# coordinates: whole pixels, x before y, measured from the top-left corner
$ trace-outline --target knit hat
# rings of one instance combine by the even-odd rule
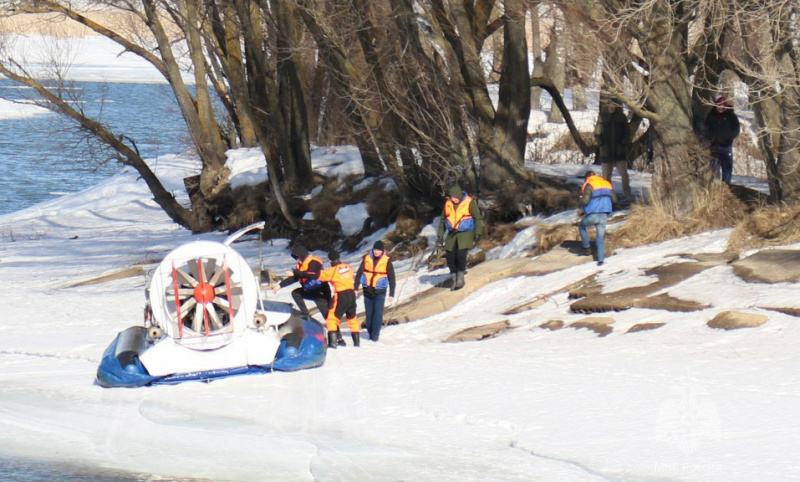
[[[333,263],[338,262],[340,259],[340,254],[337,250],[333,249],[332,250],[328,252],[328,259]]]
[[[460,186],[456,185],[455,185],[450,189],[449,194],[450,197],[455,197],[461,199],[463,196],[463,192]]]
[[[291,251],[291,255],[294,259],[301,260],[305,259],[309,255],[307,248],[301,244],[297,244]]]
[[[381,240],[379,240],[375,242],[372,249],[374,250],[385,251],[385,247],[383,241]]]
[[[732,104],[730,104],[725,96],[720,96],[716,99],[715,104],[719,106],[724,106],[730,108]]]

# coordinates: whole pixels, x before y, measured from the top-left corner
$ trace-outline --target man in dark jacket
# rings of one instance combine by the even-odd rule
[[[394,298],[396,283],[395,271],[391,260],[386,253],[384,243],[380,239],[374,243],[371,251],[364,256],[355,278],[355,289],[358,290],[359,286],[363,286],[366,317],[366,327],[371,341],[378,341],[383,323],[383,313],[387,290],[389,294],[388,301],[392,302]]]
[[[598,154],[602,167],[603,177],[610,182],[615,166],[622,180],[623,191],[628,201],[631,201],[631,191],[627,165],[627,158],[630,145],[630,137],[628,120],[622,108],[613,100],[605,100],[600,110],[594,132],[596,143],[598,147]]]
[[[438,231],[437,244],[446,249],[446,259],[453,281],[452,290],[462,289],[465,284],[464,277],[467,265],[467,253],[480,239],[483,232],[483,222],[477,202],[457,185],[451,188],[446,200]]]
[[[730,104],[723,95],[716,99],[715,104],[707,116],[705,122],[705,134],[711,145],[711,167],[715,176],[730,186],[733,166],[733,142],[740,132],[740,123]]]

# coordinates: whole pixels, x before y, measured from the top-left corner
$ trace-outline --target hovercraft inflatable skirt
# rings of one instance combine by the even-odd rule
[[[268,373],[274,371],[283,371],[288,372],[318,367],[324,364],[326,353],[325,335],[323,325],[313,320],[293,317],[290,321],[281,326],[279,333],[286,332],[281,337],[274,359],[271,363],[259,365],[244,365],[222,368],[188,371],[158,376],[152,376],[141,362],[142,355],[157,346],[148,340],[147,328],[141,327],[131,327],[120,333],[106,350],[97,371],[96,384],[105,387],[137,387],[162,384],[174,384],[186,381],[211,381],[215,379],[247,374]]]

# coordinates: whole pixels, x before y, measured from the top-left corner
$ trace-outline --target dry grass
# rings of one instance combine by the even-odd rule
[[[563,242],[569,240],[575,240],[578,235],[577,228],[571,224],[559,224],[555,225],[540,225],[537,234],[538,239],[537,248],[533,254],[536,255],[549,251]]]
[[[698,201],[696,210],[689,215],[680,217],[673,214],[673,210],[661,202],[655,201],[649,205],[634,205],[625,224],[614,232],[614,245],[620,247],[631,247],[645,245],[711,230],[733,227],[746,218],[747,207],[732,195],[728,187],[721,183],[715,182],[707,193],[706,198]]]
[[[580,152],[580,149],[568,129],[566,131],[560,134],[550,149],[551,152],[568,151],[576,151]],[[587,144],[592,142],[594,136],[593,132],[579,132],[580,135]]]
[[[784,245],[800,242],[800,206],[768,206],[757,210],[737,224],[729,240],[728,249],[738,251],[769,246]]]

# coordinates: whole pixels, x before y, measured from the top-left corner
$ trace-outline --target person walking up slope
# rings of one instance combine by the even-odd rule
[[[328,348],[336,348],[338,343],[337,334],[341,320],[346,316],[348,325],[351,331],[352,340],[355,347],[360,347],[360,325],[356,316],[357,312],[355,289],[355,272],[348,264],[341,262],[339,251],[332,250],[327,254],[332,267],[320,271],[319,280],[331,284],[334,292],[332,305],[327,315],[328,343]]]
[[[585,182],[581,190],[582,196],[580,201],[584,215],[579,224],[579,230],[583,252],[582,254],[587,255],[591,254],[587,227],[592,225],[596,227],[597,266],[603,266],[605,256],[604,239],[607,216],[613,211],[612,204],[617,201],[616,196],[613,191],[611,183],[602,177],[598,176],[591,170],[585,173]]]
[[[364,257],[356,274],[356,291],[359,285],[363,286],[365,311],[366,311],[366,327],[371,341],[378,341],[383,323],[383,312],[388,288],[389,294],[388,301],[392,302],[394,298],[396,282],[395,271],[391,260],[386,253],[384,243],[380,239],[374,243],[371,250]]]
[[[483,222],[477,202],[456,184],[450,190],[445,204],[438,231],[437,245],[445,248],[447,264],[451,274],[453,282],[452,290],[462,289],[466,283],[464,277],[467,265],[467,253],[480,239],[483,232]],[[445,239],[445,230],[447,234]]]

